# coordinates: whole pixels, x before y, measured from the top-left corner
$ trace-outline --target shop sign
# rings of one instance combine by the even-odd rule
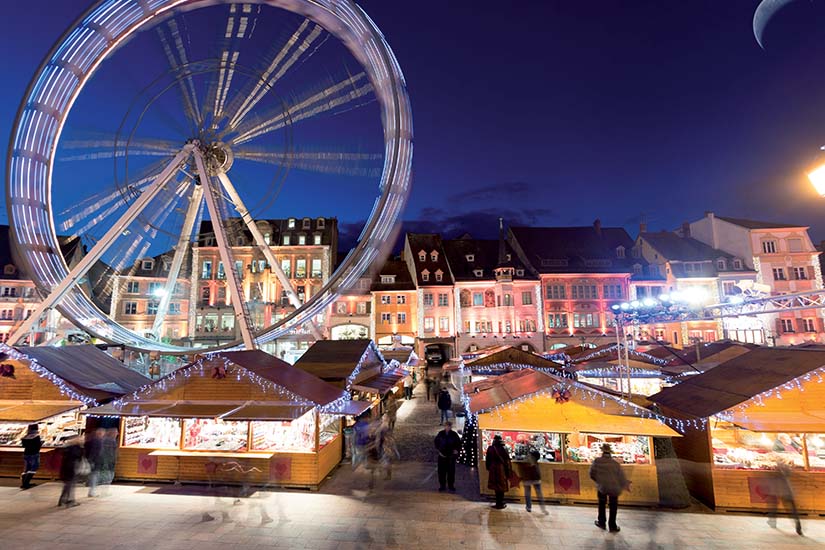
[[[580,485],[579,472],[576,470],[561,470],[553,469],[554,494],[563,494],[580,495]]]

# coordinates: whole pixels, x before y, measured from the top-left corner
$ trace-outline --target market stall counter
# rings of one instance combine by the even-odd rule
[[[777,464],[783,463],[792,469],[789,477],[798,510],[825,513],[825,383],[825,352],[817,350],[778,348],[757,348],[649,397],[668,414],[680,415],[687,419],[707,419],[699,428],[688,430],[683,440],[674,443],[677,455],[692,467],[685,469],[688,487],[693,495],[711,507],[735,510],[766,510],[772,507],[772,487],[778,478]]]
[[[528,453],[532,448],[540,452],[539,466],[545,499],[574,502],[595,502],[597,498],[596,488],[589,476],[590,463],[601,454],[602,444],[611,444],[614,458],[621,462],[633,489],[622,497],[622,503],[643,504],[657,504],[659,500],[657,477],[651,437],[679,437],[678,433],[653,416],[649,411],[596,389],[546,373],[525,369],[464,386],[471,413],[477,415],[479,454],[483,463],[483,454],[495,435],[500,435],[508,448],[517,473],[519,463],[527,460]],[[482,464],[479,469],[481,494],[492,494],[487,488],[487,474]],[[520,486],[507,492],[508,497],[523,498],[523,488]]]
[[[43,444],[41,451],[41,465],[35,478],[54,478],[58,475],[60,453],[54,452],[68,440],[84,432],[85,424],[80,414],[81,410],[126,394],[149,382],[147,378],[125,367],[118,361],[94,346],[40,347],[26,347],[14,348],[0,343],[0,477],[19,477],[23,464],[21,441],[29,424],[37,423]]]
[[[351,401],[344,391],[261,351],[220,352],[204,356],[131,395],[105,406],[85,411],[87,415],[120,417],[122,429],[116,478],[128,480],[157,480],[191,482],[220,482],[316,488],[342,459],[341,417],[362,414],[368,405]]]

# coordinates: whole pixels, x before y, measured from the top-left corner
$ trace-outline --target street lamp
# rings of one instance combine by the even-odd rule
[[[825,164],[824,164],[807,174],[808,178],[813,185],[818,194],[825,197]]]

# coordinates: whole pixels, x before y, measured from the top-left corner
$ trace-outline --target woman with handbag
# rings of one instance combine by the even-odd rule
[[[495,495],[495,502],[494,509],[503,509],[507,507],[504,501],[504,495],[510,488],[510,479],[513,474],[512,466],[508,450],[504,444],[500,435],[495,435],[492,443],[487,449],[485,463],[488,474],[488,489],[494,491]]]

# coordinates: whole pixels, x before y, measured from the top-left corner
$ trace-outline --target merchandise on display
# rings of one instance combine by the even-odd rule
[[[184,450],[212,450],[238,452],[246,451],[247,447],[249,426],[249,422],[237,422],[208,419],[185,419],[184,424]]]
[[[613,458],[618,461],[625,464],[651,464],[649,436],[591,434],[575,434],[568,435],[568,442],[566,447],[568,460],[572,462],[587,463],[592,462],[603,453],[602,446],[606,443],[610,444]]]
[[[314,445],[314,436],[315,430],[314,415],[311,411],[302,417],[291,422],[267,421],[252,421],[252,428],[253,440],[252,449],[256,451],[267,450],[285,452],[312,452]]]
[[[482,430],[483,447],[486,449],[492,442],[494,435],[500,435],[511,456],[512,460],[519,461],[527,461],[529,450],[534,449],[539,450],[541,462],[560,462],[562,457],[561,444],[561,435],[556,433],[528,432],[500,431]]]
[[[825,434],[808,434],[777,432],[754,432],[726,422],[717,422],[711,430],[714,461],[715,467],[734,469],[754,469],[763,470],[774,469],[778,463],[782,462],[794,468],[806,469],[805,450],[807,448],[807,463],[810,470],[825,470]]]
[[[40,436],[44,447],[60,447],[68,440],[80,434],[82,430],[82,426],[80,422],[76,411],[72,411],[38,422]],[[6,446],[17,447],[21,445],[21,441],[27,431],[28,423],[0,423],[0,446]]]
[[[169,418],[127,417],[124,421],[123,446],[127,446],[166,449],[179,449],[181,431],[180,420]]]

